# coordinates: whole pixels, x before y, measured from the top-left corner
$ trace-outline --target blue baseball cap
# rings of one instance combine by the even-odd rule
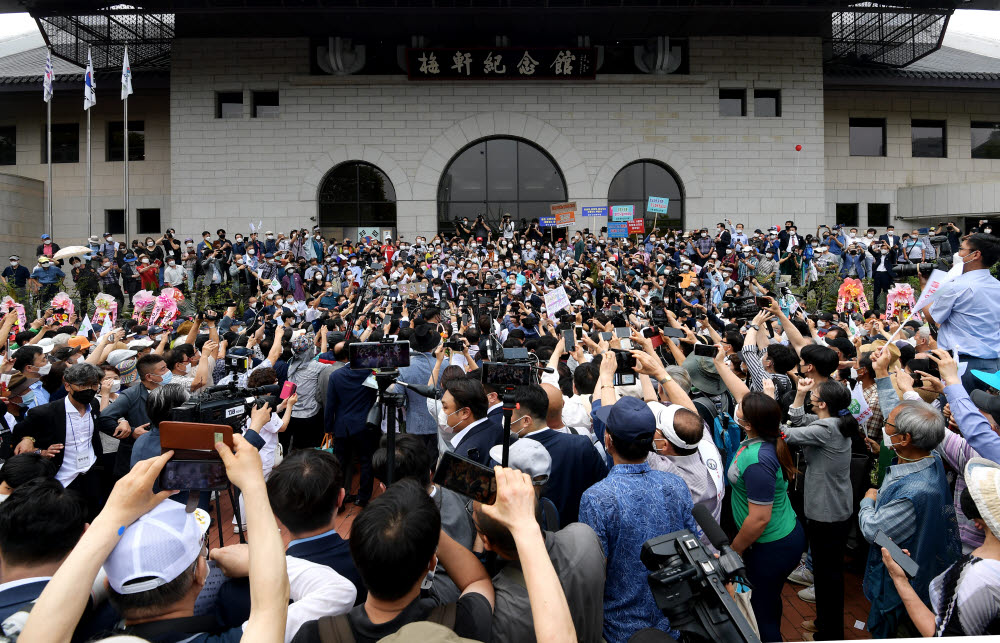
[[[619,438],[630,441],[639,441],[652,438],[656,430],[656,417],[645,402],[635,397],[628,396],[620,398],[614,405],[609,407],[603,406],[595,412],[596,417],[605,423],[607,431]]]
[[[50,239],[50,237],[48,234],[44,234],[40,236],[42,240]]]

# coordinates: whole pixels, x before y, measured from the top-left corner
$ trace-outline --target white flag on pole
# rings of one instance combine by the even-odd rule
[[[104,336],[114,331],[110,315],[106,315],[101,331],[100,335]]]
[[[78,331],[77,336],[83,337],[87,337],[88,333],[93,330],[91,321],[88,315],[85,312],[85,317],[81,323]]]
[[[47,54],[44,77],[43,90],[43,98],[45,102],[49,102],[51,100],[53,93],[53,70],[51,56],[51,50],[49,50]]]
[[[956,275],[935,269],[927,279],[926,284],[924,288],[912,309],[912,313],[916,313],[933,302],[939,296],[940,290],[943,286],[953,280]]]
[[[851,391],[852,399],[849,408],[849,412],[855,417],[859,424],[863,423],[872,417],[872,412],[868,404],[865,399],[861,383],[859,381]]]
[[[124,100],[133,93],[132,84],[131,80],[132,76],[126,46],[124,53],[122,74],[121,81],[121,99]]]
[[[85,74],[85,84],[84,109],[87,110],[91,107],[96,104],[96,82],[94,78],[94,72],[90,50],[88,50],[88,62]]]

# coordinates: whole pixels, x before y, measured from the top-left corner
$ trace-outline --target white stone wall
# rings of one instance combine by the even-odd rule
[[[830,89],[826,93],[826,219],[833,221],[837,203],[859,203],[859,227],[867,227],[867,203],[890,203],[890,218],[900,221],[897,231],[911,226],[910,222],[934,226],[941,220],[967,216],[976,220],[1000,214],[1000,160],[971,158],[970,122],[1000,120],[1000,96],[993,92],[954,91],[937,92]],[[849,120],[853,118],[886,118],[886,157],[851,157],[849,151]],[[911,119],[947,120],[947,158],[914,158],[912,154]]]
[[[53,124],[78,122],[80,135],[79,163],[53,163],[53,237],[62,246],[80,244],[91,234],[101,235],[105,230],[105,209],[123,209],[123,162],[105,162],[107,122],[124,120],[117,83],[112,91],[101,91],[91,117],[92,142],[93,222],[89,222],[87,209],[86,114],[83,108],[83,91],[57,91],[53,97],[52,120]],[[145,160],[130,162],[130,229],[134,237],[136,229],[136,209],[141,208],[160,208],[162,226],[166,227],[170,218],[170,179],[169,116],[166,90],[143,90],[141,76],[137,76],[133,85],[135,92],[129,99],[129,121],[144,120],[145,134]],[[41,152],[46,143],[44,133],[46,113],[40,87],[37,92],[0,94],[0,125],[16,125],[17,147],[15,166],[0,166],[0,171],[45,182],[48,174],[48,166],[41,163]]]
[[[19,254],[23,263],[30,270],[34,265],[35,251],[40,243],[40,237],[44,230],[44,183],[33,179],[7,174],[0,174],[0,258],[4,263],[11,254]]]
[[[260,40],[176,39],[172,55],[170,111],[172,222],[181,234],[222,227],[237,229],[262,220],[266,228],[286,231],[317,216],[316,194],[323,175],[341,161],[364,160],[379,166],[392,180],[398,199],[398,232],[409,237],[437,229],[437,186],[444,167],[459,149],[478,138],[496,135],[517,136],[537,143],[557,161],[568,186],[569,198],[583,205],[605,205],[608,187],[616,172],[633,159],[652,158],[668,164],[680,177],[686,194],[686,226],[709,225],[726,217],[747,221],[751,228],[790,218],[813,226],[825,213],[821,44],[818,38],[716,38],[691,40],[689,77],[617,77],[578,83],[417,83],[401,77],[310,77],[306,38]],[[718,88],[782,89],[782,117],[754,118],[752,92],[748,92],[748,118],[718,117]],[[250,91],[276,89],[280,92],[281,114],[277,119],[250,119]],[[243,119],[215,119],[215,91],[244,91]]]

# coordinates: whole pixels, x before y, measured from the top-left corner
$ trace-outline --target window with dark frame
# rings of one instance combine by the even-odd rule
[[[107,124],[106,162],[123,161],[124,150],[123,139],[124,141],[123,121],[112,121]],[[129,121],[128,127],[129,161],[140,161],[145,160],[145,142],[144,121]]]
[[[754,89],[754,117],[781,117],[781,90]]]
[[[886,203],[869,203],[867,206],[867,223],[868,227],[883,228],[888,227],[890,219],[890,204]]]
[[[946,120],[913,119],[911,124],[912,156],[922,158],[943,158],[947,157]]]
[[[16,165],[16,126],[4,126],[0,128],[0,165]]]
[[[660,163],[652,160],[638,160],[622,168],[611,181],[608,191],[608,206],[633,205],[635,218],[643,217],[647,232],[651,232],[655,222],[657,227],[683,228],[684,214],[684,202],[682,185],[672,170]],[[668,197],[668,213],[657,214],[646,210],[650,197]]]
[[[252,91],[252,118],[276,118],[280,115],[279,99],[279,95],[278,91]]]
[[[567,198],[566,183],[555,161],[541,148],[530,142],[511,137],[495,137],[477,140],[455,155],[446,167],[438,186],[438,229],[444,231],[455,230],[455,221],[467,216],[471,224],[481,215],[494,231],[498,230],[504,214],[510,214],[515,226],[523,219],[530,223],[534,218],[550,217],[552,203],[564,203]]]
[[[859,209],[859,205],[855,203],[853,204],[836,204],[836,223],[846,225],[844,226],[858,227]]]
[[[975,159],[1000,159],[1000,122],[971,122],[971,157]]]
[[[52,124],[52,163],[74,163],[79,162],[80,151],[79,130],[79,123]],[[48,161],[47,156],[47,136],[46,127],[43,123],[41,130],[41,163],[45,165]]]
[[[319,225],[324,228],[335,227],[381,227],[390,228],[396,226],[396,197],[393,184],[386,174],[376,166],[366,162],[347,162],[334,167],[322,180],[319,192]]]
[[[105,231],[112,234],[124,234],[125,230],[125,225],[124,210],[120,209],[107,209],[105,212]]]
[[[156,208],[141,208],[137,210],[137,234],[150,234],[159,233],[161,230],[160,213],[160,209]]]
[[[886,156],[886,119],[872,118],[850,118],[849,123],[849,152],[851,156]]]
[[[243,117],[243,92],[218,92],[216,95],[216,118],[223,119],[239,119]]]
[[[737,117],[746,116],[746,89],[719,89],[719,115],[727,117]]]

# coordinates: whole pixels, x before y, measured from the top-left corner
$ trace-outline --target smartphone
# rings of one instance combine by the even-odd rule
[[[713,358],[717,355],[717,348],[712,345],[697,343],[694,347],[694,354],[697,356]]]
[[[503,389],[532,384],[531,366],[527,364],[514,364],[488,361],[482,363],[482,381],[497,389]]]
[[[619,338],[627,338],[631,337],[631,329],[627,327],[615,327],[614,332],[615,336]]]
[[[630,338],[620,338],[620,345],[623,350],[630,351],[634,349],[634,346]]]
[[[287,399],[295,393],[297,388],[297,384],[286,380],[282,388],[280,395],[280,399],[283,400]]]
[[[467,326],[468,325],[470,320],[470,316],[467,314],[462,314],[461,318],[462,324]]]
[[[650,339],[653,347],[656,348],[662,345],[662,338],[657,330],[651,327],[647,327],[642,329],[642,333],[644,337]]]
[[[484,504],[492,504],[496,501],[497,488],[495,474],[493,470],[478,463],[450,452],[446,451],[438,464],[434,477],[434,482],[443,487]]]
[[[159,477],[159,483],[162,489],[173,490],[222,490],[228,487],[228,480],[224,463],[217,459],[195,460],[172,460],[166,463]]]
[[[409,342],[368,342],[351,344],[349,348],[349,365],[351,369],[359,370],[378,369],[394,369],[410,365]]]
[[[908,556],[881,530],[879,530],[874,541],[876,545],[886,548],[894,562],[896,562],[910,578],[915,577],[919,570],[919,565]]]
[[[601,339],[605,341],[609,341],[613,338],[613,333],[611,332],[603,332],[603,330],[600,334]]]
[[[759,296],[755,298],[755,302],[758,307],[762,310],[769,308],[771,304],[771,297],[763,297]]]
[[[584,332],[582,325],[575,325],[574,329],[575,333],[575,337],[577,341],[582,341]]]
[[[573,330],[563,330],[562,333],[565,343],[565,348],[566,352],[573,352],[575,349],[575,336]]]
[[[669,338],[682,338],[686,336],[683,330],[674,328],[672,327],[668,327],[661,330],[663,335]]]

